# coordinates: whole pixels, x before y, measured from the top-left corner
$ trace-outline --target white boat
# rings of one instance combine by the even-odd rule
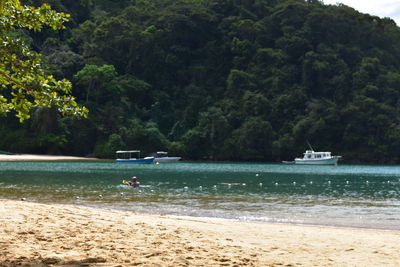
[[[161,151],[157,151],[154,159],[154,163],[161,163],[172,162],[176,162],[180,160],[182,158],[180,157],[171,157],[167,156],[168,152]]]
[[[303,158],[295,158],[294,162],[295,164],[312,165],[337,165],[338,160],[342,157],[340,156],[333,156],[332,157],[331,152],[316,152],[312,150],[307,150],[304,154]]]
[[[116,151],[116,162],[119,163],[124,163],[143,164],[149,164],[153,162],[154,161],[154,157],[150,157],[140,158],[140,150],[131,150],[129,151]],[[138,154],[138,158],[132,157],[132,154]]]

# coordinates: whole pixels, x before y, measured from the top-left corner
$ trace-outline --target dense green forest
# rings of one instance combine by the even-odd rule
[[[72,14],[66,29],[61,31],[21,32],[16,33],[29,40],[33,49],[43,54],[47,71],[58,78],[68,78],[73,84],[73,96],[90,111],[88,119],[62,117],[53,110],[41,108],[35,110],[30,119],[22,124],[13,116],[0,117],[0,149],[13,152],[82,155],[93,154],[99,157],[112,158],[117,149],[139,149],[146,153],[162,150],[193,160],[277,161],[291,160],[305,151],[308,140],[316,150],[331,151],[336,155],[342,155],[345,162],[380,163],[400,163],[400,30],[393,20],[360,13],[344,5],[325,5],[319,0],[50,0],[27,0],[23,3],[37,6],[48,2],[54,10]]]

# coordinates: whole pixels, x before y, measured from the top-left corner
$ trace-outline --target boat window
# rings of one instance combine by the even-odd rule
[[[118,152],[117,155],[117,159],[129,159],[131,157],[130,153],[124,152]]]

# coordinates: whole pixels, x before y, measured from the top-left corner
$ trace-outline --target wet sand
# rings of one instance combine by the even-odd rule
[[[34,203],[26,201],[0,200],[0,266],[14,266],[18,265],[37,266],[400,266],[400,231],[392,231],[293,225],[241,222],[219,219],[210,219],[136,214],[129,212],[78,207],[55,204],[51,205]]]

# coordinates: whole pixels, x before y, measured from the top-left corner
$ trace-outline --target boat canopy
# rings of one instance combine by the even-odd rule
[[[169,152],[161,151],[160,151],[155,152],[159,155],[167,155],[168,153]]]
[[[140,150],[131,150],[127,151],[116,151],[117,154],[124,153],[140,153]]]
[[[116,151],[116,155],[117,159],[128,159],[132,158],[132,154],[136,154],[136,152],[139,159],[140,157],[140,150],[131,150],[127,151]]]

